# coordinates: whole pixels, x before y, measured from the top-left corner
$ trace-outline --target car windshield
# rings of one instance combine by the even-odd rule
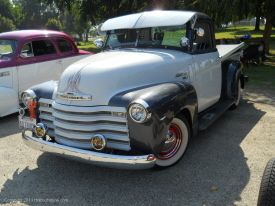
[[[6,56],[11,57],[13,56],[17,48],[18,42],[15,40],[4,39],[0,39],[0,57],[2,56]]]
[[[108,36],[107,41],[105,45],[105,48],[131,47],[149,47],[168,48],[172,48],[181,49],[180,40],[184,37],[186,37],[186,25],[181,25],[177,26],[156,27],[136,29],[126,29],[112,30],[108,32]]]

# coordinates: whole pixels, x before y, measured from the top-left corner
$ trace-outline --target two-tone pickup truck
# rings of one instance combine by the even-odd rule
[[[240,101],[240,92],[248,78],[244,76],[243,69],[240,58],[242,44],[216,46],[215,39],[214,26],[210,18],[205,14],[197,12],[179,11],[150,11],[118,17],[107,20],[100,28],[102,32],[106,32],[106,42],[96,41],[102,48],[102,52],[83,59],[69,66],[63,73],[58,82],[47,82],[31,87],[22,94],[23,103],[29,108],[25,113],[23,109],[19,110],[19,120],[25,144],[35,149],[72,159],[96,165],[124,169],[145,169],[155,167],[166,167],[176,164],[184,154],[191,138],[195,136],[199,130],[203,130],[210,126],[220,115],[230,109],[235,109]]]

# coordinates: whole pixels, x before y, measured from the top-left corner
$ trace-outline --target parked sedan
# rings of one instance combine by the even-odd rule
[[[92,54],[92,53],[86,51],[78,50],[72,38],[68,35],[58,31],[42,30],[22,30],[18,31],[15,31],[0,33],[0,117],[2,117],[18,111],[19,106],[21,101],[20,97],[22,92],[28,88],[39,83],[51,80],[57,80],[65,69],[71,64]]]

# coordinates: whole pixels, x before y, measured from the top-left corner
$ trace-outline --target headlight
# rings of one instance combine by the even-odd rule
[[[136,101],[131,103],[129,107],[129,112],[130,116],[134,121],[138,123],[142,123],[146,121],[147,119],[151,117],[151,113],[150,113],[148,104],[144,101],[142,100],[138,100]]]
[[[21,99],[24,105],[27,106],[26,103],[30,100],[35,100],[36,96],[36,94],[31,90],[27,90],[23,92],[21,96]]]

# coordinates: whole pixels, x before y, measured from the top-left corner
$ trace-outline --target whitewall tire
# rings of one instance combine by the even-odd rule
[[[157,166],[162,167],[167,167],[171,166],[175,164],[181,159],[183,155],[186,150],[190,136],[190,128],[189,124],[187,120],[184,116],[181,115],[174,118],[171,123],[168,130],[166,140],[164,146],[162,150],[157,157],[156,164]]]

